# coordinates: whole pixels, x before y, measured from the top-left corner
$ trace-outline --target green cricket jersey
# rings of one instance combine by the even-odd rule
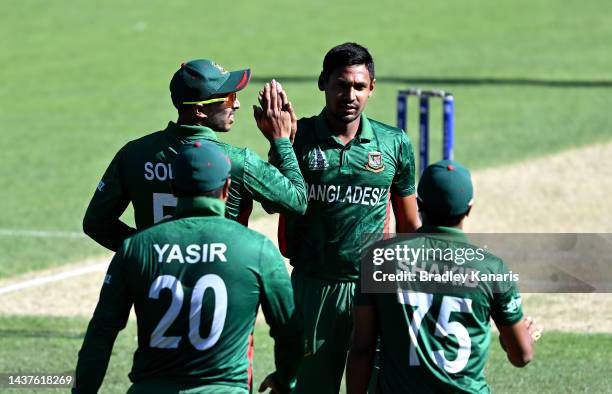
[[[476,271],[479,278],[484,274],[507,278],[502,282],[486,281],[472,282],[471,291],[450,286],[439,288],[437,292],[398,290],[397,294],[356,294],[355,305],[375,305],[381,345],[378,393],[486,393],[490,392],[484,375],[491,335],[490,318],[498,325],[510,326],[518,322],[523,318],[520,295],[515,282],[508,280],[509,271],[503,261],[495,256],[480,249],[482,257],[458,264],[451,261],[419,259],[414,265],[420,270],[431,273],[444,272],[443,267],[453,268],[458,272],[470,273]],[[425,226],[417,232],[428,234],[400,243],[414,249],[431,250],[472,250],[473,256],[478,256],[477,247],[469,244],[466,236],[461,230],[453,228]],[[384,247],[395,247],[396,242]]]
[[[208,127],[180,125],[170,121],[167,128],[127,143],[115,156],[99,183],[85,215],[83,225],[85,232],[102,245],[115,251],[124,239],[136,231],[118,219],[131,201],[134,209],[136,228],[143,229],[172,215],[177,200],[170,191],[170,181],[173,177],[171,163],[178,149],[182,144],[201,139],[217,141],[232,162],[230,194],[227,203],[226,217],[246,224],[252,205],[252,199],[265,203],[279,212],[301,214],[306,210],[306,190],[289,138],[274,139],[271,148],[277,160],[277,168],[264,161],[255,153],[248,149],[243,149],[218,141],[215,132]]]
[[[294,143],[294,149],[307,186],[308,206],[305,216],[287,215],[284,226],[279,232],[281,248],[297,271],[329,280],[353,281],[358,279],[362,236],[368,233],[380,233],[386,230],[391,211],[390,202],[390,192],[398,196],[407,196],[415,193],[415,171],[413,151],[410,140],[403,130],[369,119],[362,113],[360,128],[355,138],[346,145],[327,128],[324,109],[319,116],[299,119],[298,130]]]
[[[76,373],[76,392],[95,392],[101,385],[117,334],[126,324],[133,303],[137,317],[138,343],[130,378],[134,382],[160,381],[182,387],[209,385],[220,385],[246,391],[251,378],[248,354],[250,338],[260,303],[275,342],[276,377],[281,387],[290,388],[300,359],[302,340],[293,318],[294,307],[291,283],[281,255],[271,241],[262,235],[223,217],[224,207],[222,200],[203,197],[179,199],[175,217],[138,233],[126,239],[110,264],[93,317],[89,325],[79,357]]]

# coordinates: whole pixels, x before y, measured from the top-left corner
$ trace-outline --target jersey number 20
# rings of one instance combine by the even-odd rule
[[[227,309],[227,290],[223,281],[218,275],[208,274],[199,279],[193,289],[191,298],[189,328],[188,338],[195,348],[202,351],[213,347],[219,339],[224,326]],[[149,298],[158,299],[162,289],[169,289],[173,297],[169,308],[151,334],[150,347],[169,349],[178,347],[182,336],[163,336],[178,316],[183,304],[184,296],[182,284],[176,277],[169,275],[163,275],[156,278],[149,289]],[[200,336],[201,313],[204,294],[208,288],[213,289],[215,296],[215,305],[210,333],[205,339]]]
[[[472,313],[472,300],[457,297],[447,296],[443,296],[434,334],[438,337],[443,338],[450,335],[454,335],[458,343],[457,357],[453,360],[447,360],[443,349],[434,351],[431,356],[437,365],[450,373],[457,373],[464,369],[468,362],[471,352],[471,340],[467,329],[459,322],[450,320],[451,312],[468,313]],[[425,316],[433,304],[433,294],[408,291],[401,291],[397,293],[399,303],[416,307],[413,313],[413,318],[410,324],[409,331],[410,340],[409,357],[409,362],[411,366],[416,366],[420,365],[416,350],[418,346],[418,336],[422,321]]]

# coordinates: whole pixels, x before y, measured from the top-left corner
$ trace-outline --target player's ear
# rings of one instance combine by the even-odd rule
[[[318,79],[318,87],[320,91],[324,91],[325,89],[325,77],[323,74],[323,72],[322,71]]]
[[[227,199],[229,195],[229,191],[231,183],[231,179],[228,177],[223,187],[222,191],[221,198],[224,202],[228,200]]]
[[[368,97],[372,97],[371,96],[375,88],[376,84],[376,79],[372,79],[370,83],[370,91],[368,95]]]
[[[205,106],[201,104],[196,104],[194,105],[193,106],[193,112],[194,116],[196,119],[200,119],[202,120],[207,118],[208,116],[206,112],[205,111]]]

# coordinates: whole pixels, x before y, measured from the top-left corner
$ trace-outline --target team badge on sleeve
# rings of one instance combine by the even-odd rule
[[[520,295],[516,295],[518,296],[515,296],[505,305],[504,310],[505,313],[513,313],[517,312],[520,308],[522,304],[522,299]]]
[[[373,151],[375,152],[369,152],[368,155],[368,161],[365,166],[366,169],[372,172],[377,173],[383,171],[385,167],[384,164],[382,157],[382,154],[379,152]]]

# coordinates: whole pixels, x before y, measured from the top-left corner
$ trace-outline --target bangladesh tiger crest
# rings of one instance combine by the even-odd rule
[[[382,153],[374,151],[376,152],[369,152],[368,155],[368,161],[365,165],[365,168],[370,171],[376,173],[383,171],[385,167],[382,157]]]
[[[329,167],[329,163],[328,162],[324,152],[322,151],[320,147],[317,147],[311,151],[308,156],[308,166],[309,170],[314,171],[320,171],[325,169]]]

